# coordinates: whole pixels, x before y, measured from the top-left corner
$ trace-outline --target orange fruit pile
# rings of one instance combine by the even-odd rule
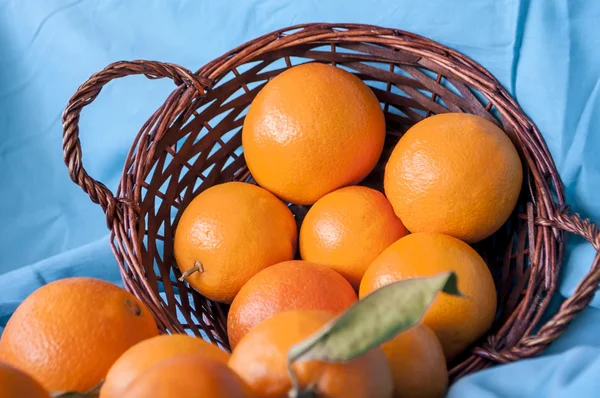
[[[317,63],[310,63],[291,68],[271,80],[259,93],[252,103],[245,119],[242,134],[242,145],[249,170],[260,185],[286,201],[299,204],[312,204],[324,195],[338,188],[358,183],[368,175],[376,164],[382,152],[385,136],[385,119],[378,100],[371,90],[362,81],[352,74],[341,69]]]
[[[402,222],[394,213],[391,205],[382,193],[370,188],[359,186],[349,186],[327,194],[317,201],[311,208],[304,219],[300,232],[300,250],[302,258],[306,260],[327,265],[342,274],[357,290],[364,273],[373,260],[386,248],[400,238],[408,233]]]
[[[0,397],[13,398],[27,397],[28,398],[51,398],[50,394],[41,384],[28,374],[6,363],[0,362]]]
[[[503,225],[516,205],[522,182],[522,167],[517,151],[506,134],[492,122],[478,116],[466,114],[451,113],[432,116],[414,125],[399,141],[386,164],[384,182],[385,192],[396,213],[411,232],[436,232],[450,235],[469,243],[477,242],[491,235]]]
[[[459,357],[489,330],[496,315],[496,290],[489,267],[469,244],[489,237],[506,222],[517,202],[523,178],[520,157],[510,140],[495,124],[477,116],[451,113],[429,117],[411,127],[395,146],[388,160],[380,159],[386,134],[384,113],[375,94],[355,75],[333,66],[311,63],[288,69],[265,85],[251,104],[242,129],[242,145],[249,170],[259,186],[243,182],[226,182],[205,189],[186,205],[175,222],[173,252],[181,279],[207,298],[229,305],[227,325],[231,356],[221,347],[188,335],[158,335],[158,328],[147,307],[130,293],[108,283],[88,278],[70,278],[45,285],[26,299],[10,319],[0,341],[0,396],[48,397],[48,391],[85,391],[100,385],[100,398],[172,397],[287,397],[293,385],[287,365],[288,351],[375,290],[399,280],[431,276],[452,270],[458,277],[458,288],[464,296],[437,295],[420,324],[357,357],[342,363],[312,360],[291,364],[301,388],[326,397],[444,397],[448,384],[447,362]],[[384,192],[358,185],[381,160],[385,161]],[[306,209],[304,220],[296,219],[288,204]]]
[[[32,375],[49,391],[87,391],[100,383],[113,363],[130,347],[148,338],[158,335],[158,329],[148,309],[136,297],[112,284],[92,278],[69,278],[50,283],[40,288],[24,300],[9,320],[0,340],[0,359]]]
[[[249,397],[246,386],[239,376],[226,365],[216,361],[210,360],[198,354],[186,354],[184,355],[174,356],[156,363],[143,372],[127,386],[126,390],[118,397],[125,398],[170,398],[175,397],[198,398],[242,398]]]
[[[488,330],[494,318],[496,310],[496,293],[493,279],[486,265],[479,255],[469,245],[451,236],[435,233],[413,233],[397,241],[383,252],[372,264],[364,275],[360,288],[360,297],[364,297],[377,289],[397,280],[417,277],[432,276],[445,271],[454,271],[458,277],[458,288],[467,298],[445,295],[438,295],[426,314],[422,322],[431,328],[440,340],[447,358],[452,360],[469,345]]]
[[[250,184],[232,182],[214,186],[201,193],[188,205],[179,221],[174,240],[174,251],[177,264],[182,273],[196,266],[200,269],[188,277],[187,281],[205,296],[213,300],[230,303],[241,288],[254,274],[267,267],[279,262],[292,259],[296,249],[297,230],[293,215],[286,205],[265,189]]]
[[[308,337],[334,318],[332,313],[323,311],[289,311],[277,314],[259,324],[244,337],[233,352],[229,363],[230,367],[240,375],[255,396],[267,398],[285,398],[292,385],[286,370],[287,353],[291,346]],[[345,363],[325,363],[317,361],[307,361],[294,364],[294,368],[299,379],[302,388],[313,388],[320,392],[318,396],[356,398],[391,397],[392,387],[391,373],[383,351],[377,348],[360,357]]]
[[[351,285],[339,274],[326,266],[303,261],[286,261],[272,266],[260,272],[244,285],[234,300],[229,310],[227,322],[229,342],[233,349],[245,334],[262,321],[280,312],[295,310],[325,310],[335,314],[341,313],[357,301],[357,296]]]
[[[448,375],[446,362],[441,344],[433,331],[425,325],[419,325],[399,334],[381,346],[390,366],[394,386],[398,386],[394,391],[394,397],[403,398],[441,398],[445,396],[448,384]]]
[[[185,335],[161,335],[143,341],[124,352],[111,367],[106,376],[100,392],[100,398],[118,398],[122,396],[133,381],[152,366],[162,361],[176,356],[188,354],[195,354],[205,359],[227,364],[229,356],[226,352],[215,345],[200,339]]]

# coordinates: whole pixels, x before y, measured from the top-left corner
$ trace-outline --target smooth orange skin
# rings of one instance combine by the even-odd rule
[[[182,273],[193,267],[195,262],[199,262],[205,270],[201,273],[197,272],[186,278],[191,286],[210,299],[229,304],[241,288],[250,278],[263,269],[279,262],[292,259],[296,251],[297,229],[293,215],[287,206],[267,190],[254,185],[238,182],[230,182],[213,186],[200,194],[186,207],[177,226],[174,241],[174,253],[177,264]]]
[[[139,375],[119,397],[124,398],[171,398],[175,397],[196,398],[241,398],[248,397],[244,383],[231,369],[219,361],[209,360],[202,355],[194,354],[189,354],[169,358],[156,363]]]
[[[162,335],[145,340],[128,349],[111,367],[102,386],[100,393],[100,398],[120,398],[128,386],[134,379],[158,362],[179,355],[196,353],[204,358],[218,362],[226,365],[229,359],[229,354],[215,345],[196,337],[179,334],[177,335]]]
[[[402,332],[381,346],[390,364],[394,386],[394,398],[444,398],[448,387],[448,372],[445,358],[441,344],[433,331],[425,325],[421,324]]]
[[[371,188],[360,186],[352,186],[339,189],[324,196],[313,205],[306,215],[301,226],[299,243],[302,259],[327,265],[342,275],[357,289],[366,270],[371,263],[384,249],[408,233],[402,222],[395,214],[391,205],[382,193]]]
[[[245,382],[254,396],[269,398],[287,398],[291,383],[286,367],[287,354],[290,347],[308,337],[334,318],[334,314],[322,311],[290,311],[277,314],[259,324],[242,339],[234,350],[228,364]],[[380,348],[376,348],[361,356],[345,363],[329,363],[314,361],[295,363],[293,366],[302,388],[315,385],[320,397],[334,398],[386,398],[392,396],[392,382],[390,370],[385,356]]]
[[[295,310],[321,310],[339,314],[357,301],[357,296],[351,285],[338,273],[325,266],[304,261],[295,261],[291,260],[274,265],[258,273],[242,288],[232,303],[228,315],[227,327],[230,345],[233,349],[242,337],[255,326],[264,320],[280,312]]]
[[[375,166],[382,152],[385,136],[385,120],[379,101],[369,87],[353,74],[332,66],[316,63],[309,63],[290,68],[267,83],[252,102],[244,122],[242,134],[242,144],[246,161],[250,171],[258,183],[284,200],[298,204],[312,204],[324,195],[338,188],[357,183],[366,177]]]
[[[433,115],[414,125],[400,140],[394,149],[385,168],[384,183],[385,193],[396,213],[411,232],[436,232],[450,235],[470,243],[479,241],[491,235],[505,223],[516,205],[521,188],[523,176],[521,161],[515,148],[508,136],[494,124],[478,116],[459,113]]]
[[[452,360],[489,329],[494,319],[497,305],[495,285],[491,273],[482,258],[469,245],[451,236],[434,233],[413,233],[402,238],[393,244],[374,260],[371,266],[367,269],[360,286],[359,297],[363,298],[374,290],[399,280],[437,275],[442,272],[453,271],[457,274],[459,290],[467,297],[461,297],[439,294],[425,314],[423,323],[431,328],[437,335],[443,347],[447,360]]]
[[[9,320],[0,341],[0,359],[32,375],[49,391],[86,391],[94,387],[105,377],[110,366],[130,347],[143,340],[158,335],[158,328],[147,307],[131,294],[111,283],[91,278],[67,278],[50,283],[38,289],[23,301]]]
[[[49,392],[44,389],[39,382],[29,375],[6,363],[0,362],[0,397],[5,398],[50,398]]]

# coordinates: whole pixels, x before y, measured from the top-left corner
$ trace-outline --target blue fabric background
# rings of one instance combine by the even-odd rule
[[[481,0],[477,1],[339,0],[132,1],[116,0],[0,0],[0,221],[0,329],[22,299],[39,286],[56,279],[77,275],[95,276],[119,283],[118,268],[110,250],[103,214],[69,178],[61,157],[61,112],[71,94],[89,75],[115,60],[150,59],[178,63],[193,70],[230,49],[257,36],[285,26],[307,22],[360,22],[414,31],[459,50],[487,67],[510,91],[541,129],[567,188],[568,200],[578,212],[600,221],[600,100],[600,2],[596,0]],[[600,302],[598,298],[544,356],[494,368],[460,380],[450,391],[450,397],[490,397],[503,396],[552,397],[595,396],[600,387]],[[150,81],[138,76],[108,85],[94,104],[83,112],[81,127],[85,166],[91,175],[115,189],[132,138],[146,119],[174,88],[170,81]],[[571,238],[568,260],[559,292],[567,298],[589,266],[594,253],[590,245]]]

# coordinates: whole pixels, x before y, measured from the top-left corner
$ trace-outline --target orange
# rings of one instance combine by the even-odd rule
[[[27,374],[11,366],[6,363],[0,362],[0,397],[5,398],[50,398],[50,394],[33,378]]]
[[[442,347],[435,334],[426,325],[419,325],[402,332],[381,346],[390,364],[394,385],[394,398],[444,398],[448,385],[448,374],[446,362]]]
[[[291,383],[287,368],[287,355],[290,348],[295,344],[307,338],[333,319],[334,315],[323,311],[289,311],[275,315],[259,324],[242,339],[234,350],[228,364],[248,385],[253,395],[266,398],[287,398]],[[329,363],[318,361],[306,361],[295,363],[293,367],[303,389],[310,387],[316,388],[318,397],[371,398],[384,398],[392,396],[392,382],[390,370],[385,356],[379,347],[359,357],[344,363]]]
[[[357,289],[364,273],[372,261],[385,249],[408,232],[400,220],[394,213],[392,206],[382,193],[370,188],[359,186],[352,186],[339,189],[324,196],[313,205],[306,215],[301,227],[299,240],[301,255],[304,260],[328,265],[342,275]]]
[[[471,243],[486,238],[496,231],[506,222],[517,202],[522,182],[522,165],[517,152],[508,136],[494,124],[478,116],[459,113],[450,113],[429,117],[410,128],[395,147],[385,168],[384,185],[386,195],[392,204],[396,213],[411,232],[435,232],[447,234]]]
[[[378,256],[367,270],[361,283],[359,294],[361,298],[381,287],[398,280],[436,275],[442,272],[453,271],[457,274],[459,290],[467,297],[461,297],[439,294],[425,314],[423,322],[435,332],[441,342],[447,359],[451,360],[487,331],[494,320],[497,305],[495,286],[490,272],[482,258],[469,245],[451,236],[434,233],[414,233],[401,238]]]
[[[219,361],[212,361],[199,354],[190,354],[172,357],[156,363],[139,375],[119,397],[124,398],[170,398],[174,397],[197,398],[243,398],[247,396],[243,382],[235,373],[224,364]]]
[[[0,340],[0,359],[5,361],[34,376],[49,391],[86,391],[94,387],[105,377],[108,370],[118,357],[130,347],[143,340],[158,335],[158,329],[148,309],[136,297],[111,283],[91,278],[69,278],[50,283],[38,289],[23,301],[9,320]]]
[[[195,353],[207,359],[227,364],[230,355],[215,345],[201,339],[185,335],[179,334],[177,335],[162,335],[145,340],[128,349],[111,367],[102,386],[100,393],[100,398],[120,398],[124,390],[135,378],[158,362],[178,355]]]
[[[357,298],[356,293],[347,281],[336,272],[325,266],[303,261],[286,261],[270,267],[258,273],[242,288],[232,303],[228,315],[228,334],[231,347],[235,347],[239,340],[251,329],[262,321],[280,312],[295,310],[323,310],[337,314],[343,311],[356,302]]]
[[[210,299],[229,304],[243,285],[260,270],[279,262],[292,259],[296,251],[297,228],[293,215],[287,206],[272,194],[264,189],[254,185],[238,182],[230,182],[211,187],[200,194],[186,207],[177,226],[174,241],[174,252],[177,264],[183,273],[196,265],[201,267],[201,272],[192,273],[187,279],[191,286]]]
[[[309,63],[290,68],[267,83],[252,102],[244,122],[242,134],[242,144],[246,161],[250,171],[258,183],[284,200],[298,204],[312,204],[325,194],[343,186],[356,184],[368,175],[376,164],[382,152],[385,136],[385,120],[379,101],[369,87],[353,74],[332,66],[316,63]]]

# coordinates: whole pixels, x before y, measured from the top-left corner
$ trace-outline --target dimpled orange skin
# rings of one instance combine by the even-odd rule
[[[207,359],[227,364],[229,358],[229,354],[215,345],[196,337],[180,334],[175,335],[161,335],[143,341],[128,349],[111,367],[102,386],[100,393],[100,398],[120,398],[127,387],[136,377],[158,362],[178,355],[196,353]]]
[[[174,252],[177,264],[182,273],[193,267],[196,262],[202,265],[204,271],[191,274],[187,279],[191,286],[210,299],[225,303],[230,303],[243,285],[253,276],[263,269],[279,262],[292,259],[296,251],[297,229],[293,215],[287,206],[272,194],[261,187],[241,182],[231,182],[213,186],[200,194],[187,206],[176,228],[174,243]]]
[[[0,340],[0,359],[9,363],[32,375],[49,391],[86,391],[97,385],[106,375],[108,370],[121,354],[138,342],[158,335],[158,329],[148,309],[134,296],[113,284],[101,280],[80,277],[58,280],[41,287],[24,300],[9,320]]]
[[[354,75],[339,68],[317,63],[309,63],[290,68],[267,83],[252,102],[243,125],[242,142],[246,161],[250,171],[258,183],[284,200],[298,204],[312,204],[325,194],[343,186],[355,184],[364,179],[375,166],[382,152],[385,136],[385,120],[379,101],[369,87]]]
[[[434,115],[414,125],[400,140],[394,149],[386,166],[384,180],[385,193],[396,213],[411,232],[437,232],[450,235],[470,243],[479,241],[491,235],[506,222],[517,202],[522,183],[522,165],[516,149],[506,134],[492,123],[478,116],[459,113]]]
[[[207,359],[201,355],[193,354],[170,357],[153,365],[137,377],[118,398],[170,398],[174,397],[189,398],[241,398],[248,397],[244,383],[228,366],[220,362]]]
[[[41,384],[29,375],[6,363],[0,362],[0,397],[5,398],[50,398],[49,392],[44,389]]]
[[[228,315],[228,334],[231,347],[235,348],[240,339],[250,330],[262,321],[280,312],[295,310],[326,310],[338,315],[357,301],[357,296],[351,285],[339,274],[326,266],[303,261],[287,261],[272,266],[260,272],[244,285],[232,303]]]
[[[229,365],[245,382],[254,396],[268,398],[287,398],[291,383],[287,368],[287,353],[292,346],[310,336],[334,318],[333,313],[322,311],[289,311],[277,314],[259,324],[244,337],[233,351]],[[380,348],[376,348],[359,357],[344,363],[330,363],[315,361],[303,361],[293,365],[301,387],[316,386],[319,397],[336,398],[386,398],[392,396],[392,379],[387,359]]]
[[[489,329],[495,316],[497,302],[494,282],[490,272],[482,258],[469,245],[451,236],[434,233],[413,233],[402,238],[393,244],[377,257],[367,270],[361,283],[359,297],[363,298],[376,289],[399,280],[437,275],[442,272],[454,271],[458,278],[458,288],[467,297],[459,297],[442,294],[438,295],[426,313],[423,322],[435,332],[443,346],[447,360],[453,359]]]
[[[324,196],[313,205],[305,217],[301,226],[299,243],[302,259],[326,265],[343,275],[357,290],[364,273],[373,260],[386,248],[400,238],[408,233],[402,222],[395,214],[391,205],[382,193],[373,189],[361,186],[352,186],[339,189]]]
[[[448,385],[448,372],[445,358],[442,347],[434,332],[426,326],[421,324],[402,332],[381,346],[389,362],[394,383],[394,398],[444,398]]]

